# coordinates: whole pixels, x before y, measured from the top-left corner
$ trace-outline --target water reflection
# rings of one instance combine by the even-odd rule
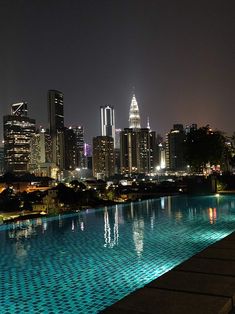
[[[185,227],[189,224],[207,222],[211,225],[215,225],[222,219],[233,221],[235,212],[235,201],[233,197],[188,197],[162,197],[158,199],[139,202],[133,202],[123,205],[117,205],[111,208],[106,207],[102,209],[92,209],[72,215],[68,215],[49,218],[40,218],[33,220],[18,221],[9,225],[6,233],[9,239],[17,241],[26,240],[36,236],[40,233],[44,235],[60,230],[60,234],[70,232],[75,234],[83,232],[92,232],[95,225],[100,225],[102,232],[100,234],[102,241],[102,246],[106,248],[112,248],[119,245],[120,241],[125,242],[126,230],[131,233],[132,241],[132,245],[139,257],[143,254],[145,243],[145,233],[151,230],[158,233],[161,228],[161,224],[164,218],[164,224],[174,224]]]
[[[71,313],[86,313],[88,308],[93,314],[95,304],[109,305],[129,293],[143,286],[181,262],[234,230],[235,212],[235,197],[220,197],[219,200],[212,196],[206,197],[165,197],[157,199],[103,208],[91,209],[74,214],[23,221],[7,225],[0,225],[0,256],[0,269],[2,281],[2,291],[8,292],[2,294],[3,305],[1,309],[9,308],[9,296],[17,298],[17,302],[20,306],[14,313],[31,311],[40,312],[40,308],[45,305],[45,312],[66,313],[69,304],[75,305]],[[46,307],[49,300],[53,300],[50,307]],[[64,299],[72,301],[67,303]]]
[[[111,229],[109,216],[111,213],[108,209],[108,207],[105,207],[104,210],[104,247],[107,247],[112,248],[116,245],[118,245],[119,235],[118,222],[119,224],[118,206],[115,207],[114,215],[113,234]]]
[[[212,224],[216,223],[217,215],[217,213],[216,208],[208,208],[208,212],[209,220],[210,224]]]
[[[134,219],[133,224],[133,240],[135,245],[135,249],[137,253],[138,257],[141,257],[144,247],[144,221],[142,217],[141,219],[137,220],[138,219]]]
[[[8,235],[10,239],[21,240],[19,239],[29,238],[36,234],[36,231],[33,225],[29,220],[26,221],[19,221],[15,223],[12,224],[12,228],[9,230],[8,231]],[[37,220],[35,225],[41,225],[41,221],[39,220]]]

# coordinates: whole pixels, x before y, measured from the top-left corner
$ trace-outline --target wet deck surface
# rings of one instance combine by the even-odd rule
[[[235,232],[207,248],[171,270],[142,288],[137,290],[119,301],[102,312],[104,314],[112,314],[116,313],[125,314],[143,313],[180,314],[198,314],[235,313]]]

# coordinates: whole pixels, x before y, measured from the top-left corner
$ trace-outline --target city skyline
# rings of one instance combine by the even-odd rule
[[[86,141],[91,143],[91,139],[99,134],[99,108],[108,104],[115,108],[116,126],[122,129],[128,127],[128,114],[134,86],[143,127],[147,125],[147,119],[149,115],[151,128],[162,135],[169,131],[174,123],[192,124],[196,122],[199,126],[210,124],[212,128],[217,128],[230,134],[235,131],[233,120],[235,113],[234,101],[235,97],[233,86],[235,79],[234,44],[234,1],[213,1],[213,7],[210,1],[156,1],[73,1],[52,1],[44,3],[37,1],[31,2],[26,0],[14,2],[2,1],[0,13],[2,24],[2,70],[0,76],[1,91],[0,96],[0,136],[2,140],[3,116],[9,114],[11,104],[23,101],[27,101],[29,110],[28,115],[36,120],[37,125],[47,126],[47,91],[52,88],[64,93],[65,126],[83,125]]]

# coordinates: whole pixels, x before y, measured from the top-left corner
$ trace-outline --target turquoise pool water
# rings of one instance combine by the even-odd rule
[[[72,215],[23,221],[13,224],[0,226],[0,313],[97,313],[136,289],[141,287],[214,242],[224,237],[235,230],[235,196],[210,197],[167,197],[94,210],[89,210]]]

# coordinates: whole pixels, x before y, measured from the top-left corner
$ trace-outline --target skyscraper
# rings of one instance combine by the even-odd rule
[[[136,129],[141,128],[140,120],[140,116],[138,104],[136,98],[134,94],[133,95],[130,107],[129,116],[129,128]]]
[[[183,147],[184,143],[186,137],[183,125],[181,124],[174,124],[172,130],[167,134],[166,145],[166,162],[167,168],[173,171],[177,171],[184,170],[186,167],[186,163],[184,157],[184,151]]]
[[[39,176],[43,175],[46,176],[51,176],[52,178],[51,165],[51,139],[50,135],[47,130],[43,129],[45,128],[40,127],[32,137],[31,139],[30,148],[31,152],[30,161],[30,172],[31,172]]]
[[[72,128],[76,136],[76,156],[75,154],[76,166],[78,168],[82,168],[86,167],[85,155],[84,150],[84,144],[85,146],[84,139],[84,130],[83,126],[77,126]]]
[[[58,166],[61,171],[64,167],[64,114],[63,93],[59,91],[55,90],[49,90],[48,93],[48,103],[49,125],[49,129],[51,137],[52,143],[52,163],[53,163]]]
[[[55,90],[49,90],[48,93],[48,104],[49,122],[50,134],[55,134],[57,130],[63,130],[64,126],[64,108],[63,99],[64,97],[62,92]]]
[[[65,143],[65,152],[66,152],[65,156],[65,160],[64,169],[67,170],[74,170],[76,167],[76,135],[72,127],[70,127],[64,129]]]
[[[112,106],[106,105],[108,106],[101,106],[100,109],[100,114],[101,132],[101,136],[109,136],[113,138],[115,144],[115,114],[114,109]]]
[[[97,179],[100,178],[107,178],[113,175],[114,175],[115,166],[114,157],[114,140],[112,137],[106,136],[98,136],[94,138],[93,139],[93,174]]]
[[[120,135],[120,149],[121,169],[121,173],[125,174],[140,173],[145,173],[145,174],[154,172],[155,164],[155,148],[156,144],[155,139],[155,132],[151,131],[147,128],[133,129],[129,128],[125,128]]]
[[[21,103],[13,104],[11,108],[11,115],[7,115],[3,117],[4,137],[4,152],[5,170],[8,171],[14,172],[18,174],[23,174],[29,170],[30,156],[31,153],[30,148],[31,137],[35,134],[35,119],[30,119],[27,115],[27,103],[23,102]]]

